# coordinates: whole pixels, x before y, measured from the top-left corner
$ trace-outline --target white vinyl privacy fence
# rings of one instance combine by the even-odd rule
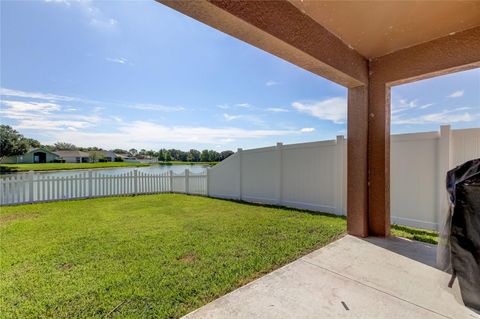
[[[209,196],[289,206],[333,213],[343,215],[347,213],[346,200],[346,162],[347,154],[346,141],[342,135],[335,140],[288,145],[278,144],[274,147],[245,150],[240,149],[233,155],[209,170]],[[480,129],[450,130],[450,126],[442,126],[440,132],[435,132],[393,135],[391,139],[391,212],[392,222],[410,226],[431,229],[437,229],[443,221],[448,208],[446,200],[445,175],[448,170],[468,160],[480,157]]]
[[[346,168],[346,142],[341,135],[337,140],[285,145],[279,143],[273,147],[245,150],[240,149],[233,155],[209,170],[209,195],[213,197],[236,199],[247,201],[282,205],[341,214],[345,212],[346,208],[345,194],[346,190],[345,176]]]
[[[180,174],[176,174],[171,171],[158,174],[150,174],[136,170],[122,174],[112,175],[94,171],[83,171],[70,176],[52,176],[45,174],[31,172],[23,174],[17,174],[0,178],[0,205],[4,205],[62,200],[111,196],[163,193],[179,193],[207,195],[207,173],[193,173],[187,170]]]

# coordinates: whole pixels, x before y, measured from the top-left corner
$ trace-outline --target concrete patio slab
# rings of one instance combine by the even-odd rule
[[[449,318],[453,319],[472,318],[480,318],[479,315],[465,307],[458,298],[459,294],[458,284],[451,289],[446,286],[451,276],[434,268],[435,258],[435,246],[398,238],[383,239],[377,238],[362,239],[346,235],[344,238],[299,259],[188,314],[185,318],[403,318]]]

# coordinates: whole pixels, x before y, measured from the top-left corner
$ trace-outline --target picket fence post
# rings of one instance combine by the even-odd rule
[[[185,193],[188,194],[189,194],[189,170],[187,169],[185,169]]]
[[[173,172],[171,169],[169,172],[170,187],[170,191],[172,194],[174,189],[173,186]]]
[[[93,195],[93,174],[92,170],[89,170],[88,173],[88,197],[92,197]]]
[[[138,191],[138,172],[136,168],[134,171],[134,195],[137,195]]]
[[[34,173],[31,169],[28,174],[28,181],[29,193],[29,197],[28,201],[29,203],[33,203],[34,197]]]

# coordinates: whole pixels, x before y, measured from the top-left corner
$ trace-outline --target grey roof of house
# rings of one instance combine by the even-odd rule
[[[89,154],[85,152],[79,151],[55,151],[54,153],[59,156],[62,157],[89,157]]]

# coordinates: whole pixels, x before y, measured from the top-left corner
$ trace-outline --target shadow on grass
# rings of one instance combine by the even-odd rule
[[[309,210],[305,209],[301,209],[292,207],[269,204],[260,203],[248,202],[241,200],[230,199],[222,198],[217,198],[205,196],[200,195],[200,196],[217,200],[226,201],[245,205],[252,206],[267,208],[279,209],[281,210],[297,212],[309,214],[311,215],[326,216],[334,218],[346,220],[346,216],[341,215],[337,215],[330,213]]]
[[[392,232],[392,236],[404,237],[405,238],[417,241],[436,245],[438,242],[438,233],[434,231],[392,224],[391,227]],[[286,211],[291,211],[320,216],[327,216],[332,218],[336,218],[346,220],[346,216],[328,213],[296,208],[284,206],[275,205],[271,204],[255,203],[232,199],[215,198],[213,199],[232,202],[245,205],[260,207],[280,209]]]
[[[392,229],[407,232],[413,235],[417,235],[434,236],[438,236],[438,233],[434,231],[427,230],[414,228],[393,224],[392,227]]]

